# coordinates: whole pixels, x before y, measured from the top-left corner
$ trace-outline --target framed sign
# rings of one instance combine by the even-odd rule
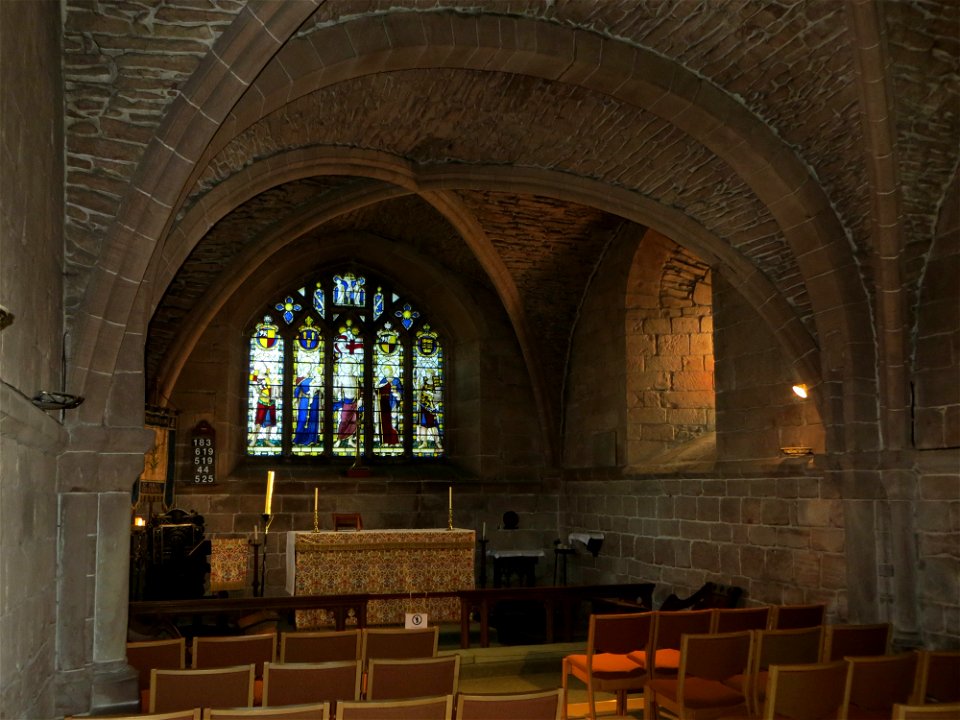
[[[215,458],[216,448],[214,428],[206,421],[202,419],[192,431],[191,435],[192,467],[192,483],[197,484],[212,484],[216,483],[215,472]]]

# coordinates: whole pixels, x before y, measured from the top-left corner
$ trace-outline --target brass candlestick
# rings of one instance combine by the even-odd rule
[[[318,534],[319,530],[318,512],[315,508],[314,512],[313,523],[313,532]]]

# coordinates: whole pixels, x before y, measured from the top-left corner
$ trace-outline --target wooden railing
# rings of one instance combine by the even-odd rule
[[[482,647],[489,647],[490,613],[498,603],[521,600],[541,604],[545,612],[544,636],[549,644],[555,640],[555,617],[558,609],[563,614],[562,640],[572,640],[574,611],[578,604],[585,601],[611,599],[640,600],[641,604],[650,608],[654,583],[627,583],[620,584],[468,589],[456,591],[416,593],[417,598],[459,597],[461,606],[461,648],[469,648],[471,615],[477,613],[480,625],[480,643]],[[306,595],[274,597],[226,598],[215,597],[185,600],[135,601],[129,603],[130,618],[155,617],[169,619],[181,616],[224,615],[272,611],[277,612],[312,609],[324,609],[333,613],[336,629],[344,629],[352,611],[359,627],[366,627],[366,604],[371,600],[394,600],[411,597],[405,593],[385,594]]]

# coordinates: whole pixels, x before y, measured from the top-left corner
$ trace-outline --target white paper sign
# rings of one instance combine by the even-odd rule
[[[428,615],[425,613],[405,613],[405,621],[404,625],[405,629],[416,629],[428,627]]]

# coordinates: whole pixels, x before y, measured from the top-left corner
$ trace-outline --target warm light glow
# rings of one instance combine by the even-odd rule
[[[808,390],[806,384],[795,384],[792,388],[795,395],[802,399],[806,399],[808,396]]]
[[[145,518],[138,516],[137,515],[134,519],[134,525],[137,527],[145,527],[146,523],[146,522]]]

